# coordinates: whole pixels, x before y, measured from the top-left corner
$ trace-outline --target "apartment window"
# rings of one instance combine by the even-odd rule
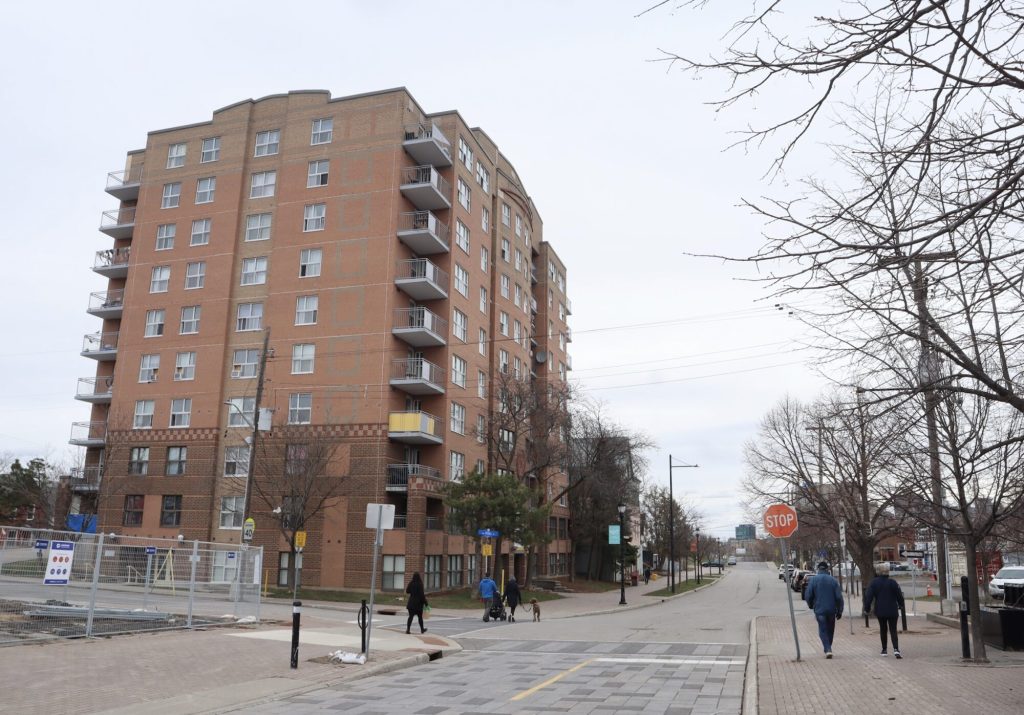
[[[485,167],[478,161],[476,163],[476,180],[485,193],[489,192],[489,173]]]
[[[272,213],[263,213],[247,216],[246,226],[245,241],[251,241],[267,240],[271,238]]]
[[[485,247],[481,246],[480,258],[481,258],[480,264],[481,266],[481,270],[486,273],[489,267],[489,250]]]
[[[487,333],[485,329],[481,328],[480,330],[479,328],[478,343],[479,354],[486,356],[487,352],[487,343],[488,345]]]
[[[523,270],[523,254],[518,248],[514,250],[515,256],[514,265],[517,272]]]
[[[285,454],[285,473],[294,476],[308,473],[309,469],[309,447],[305,444],[287,444]]]
[[[468,170],[472,171],[474,162],[473,153],[468,144],[460,135],[458,142],[458,156],[460,161],[465,165]]]
[[[276,188],[276,171],[255,172],[251,176],[250,199],[274,197]]]
[[[311,423],[312,409],[312,393],[294,393],[289,396],[289,403],[288,424],[307,424]]]
[[[214,199],[216,186],[216,177],[206,177],[197,180],[196,191],[195,204],[211,203]]]
[[[212,223],[211,219],[199,219],[193,221],[192,225],[190,243],[191,246],[206,245],[209,243]]]
[[[504,311],[500,311],[499,316],[499,330],[502,335],[508,337],[509,333],[509,315]]]
[[[204,288],[205,278],[205,261],[187,263],[186,267],[185,280],[185,290]]]
[[[231,529],[241,529],[243,525],[244,515],[244,496],[230,496],[221,498],[220,523],[220,528]]]
[[[197,354],[195,351],[177,352],[174,375],[173,377],[174,381],[190,381],[195,379],[195,373]]]
[[[515,219],[515,232],[517,236],[522,236],[522,218],[520,214],[516,214]]]
[[[245,331],[252,331],[262,329],[263,303],[243,303],[238,305],[236,317],[236,331],[240,332]]]
[[[484,443],[486,439],[486,419],[484,415],[480,414],[477,416],[476,435],[476,439],[478,443]]]
[[[267,257],[252,257],[250,258],[244,258],[242,262],[241,281],[242,286],[263,284],[266,283],[267,271]]]
[[[313,325],[317,323],[318,313],[318,296],[300,296],[296,300],[295,325]]]
[[[156,381],[160,364],[160,354],[145,354],[141,356],[138,382],[143,383],[150,383]]]
[[[176,224],[165,224],[157,226],[156,243],[156,251],[173,249],[176,232]]]
[[[233,353],[233,360],[231,373],[230,375],[232,379],[256,378],[257,374],[259,359],[259,351],[255,349],[236,349]]]
[[[457,196],[459,204],[467,211],[471,211],[471,191],[470,187],[462,178],[458,178],[457,183]]]
[[[509,353],[505,350],[500,348],[499,353],[499,372],[508,374]]]
[[[508,204],[502,203],[501,212],[501,218],[502,224],[508,227],[511,226],[511,209]]]
[[[225,447],[224,466],[224,476],[247,476],[249,459],[249,450],[248,446],[229,446]]]
[[[170,476],[180,476],[185,474],[187,458],[187,447],[181,446],[173,446],[167,448],[166,467],[166,474]]]
[[[453,481],[461,481],[465,474],[465,455],[455,451],[450,451],[450,479]]]
[[[126,495],[124,499],[123,520],[123,526],[128,526],[133,527],[142,525],[144,505],[144,495]]]
[[[308,163],[308,167],[307,188],[311,188],[327,186],[329,173],[329,160],[315,160]]]
[[[187,150],[187,144],[183,143],[170,144],[168,150],[166,169],[177,168],[184,166]]]
[[[304,212],[303,231],[307,232],[324,230],[325,226],[326,204],[305,205]]]
[[[178,207],[180,203],[181,185],[180,181],[171,183],[164,184],[162,193],[161,206],[162,209],[173,208]]]
[[[161,309],[147,310],[144,337],[153,337],[163,335],[165,319],[165,310]]]
[[[484,474],[486,469],[485,463],[483,459],[477,459],[475,467],[475,471],[479,474]],[[474,554],[471,558],[475,558]]]
[[[520,343],[522,336],[522,326],[519,320],[515,319],[513,321],[513,333],[512,335],[513,339],[517,344]]]
[[[481,227],[484,232],[489,232],[490,213],[488,207],[481,207]]]
[[[448,555],[447,588],[458,588],[464,585],[463,560],[463,555]]]
[[[170,270],[170,266],[157,266],[152,269],[151,274],[151,278],[150,293],[158,293],[167,292],[169,286]]]
[[[220,137],[213,137],[202,140],[201,163],[207,163],[217,161],[219,158],[221,141]]]
[[[148,447],[134,447],[130,449],[128,469],[129,474],[143,476],[147,474],[148,470],[150,450]]]
[[[311,145],[315,145],[331,143],[333,135],[333,118],[323,118],[313,120],[312,124],[311,141]]]
[[[459,434],[465,434],[465,407],[457,403],[453,402],[451,406],[451,417],[450,422],[452,431]]]
[[[459,339],[465,343],[467,339],[467,328],[468,320],[466,315],[457,309],[453,309],[453,319],[452,323],[453,329],[453,334]]]
[[[466,361],[457,355],[452,355],[452,383],[463,388],[466,386],[466,381],[467,365]]]
[[[155,401],[151,400],[137,400],[135,406],[133,425],[133,429],[151,429],[153,425],[153,419],[155,407]]]
[[[175,527],[180,526],[181,522],[182,500],[182,495],[162,495],[161,504],[160,527]]]
[[[566,368],[564,363],[559,362],[558,367],[558,372],[560,380],[565,381],[566,379]]]
[[[186,306],[182,307],[179,333],[183,335],[188,334],[194,334],[199,332],[201,313],[201,306],[196,305],[194,306]]]
[[[509,298],[510,292],[510,276],[503,274],[500,277],[500,290],[502,298]]]
[[[467,270],[460,265],[456,264],[455,269],[455,287],[457,291],[465,297],[468,297],[469,274]]]
[[[239,397],[229,399],[228,412],[228,423],[230,427],[247,427],[252,430],[255,408],[255,397]]]
[[[321,275],[322,255],[322,249],[318,248],[310,248],[308,249],[303,249],[300,254],[300,277],[317,277]]]
[[[558,311],[559,319],[563,321],[565,320],[566,313],[565,312],[565,306],[563,302],[559,302]]]
[[[468,228],[462,221],[457,219],[456,222],[456,244],[465,252],[469,254],[470,250],[469,246],[470,238],[470,233]]]
[[[500,451],[507,453],[512,453],[515,443],[515,433],[512,431],[501,427],[498,431],[498,446]]]
[[[404,575],[405,569],[405,555],[383,555],[382,560],[382,589],[402,591],[406,587]]]
[[[292,361],[291,374],[310,374],[314,372],[315,352],[315,344],[297,344],[293,346],[292,355]]]
[[[514,287],[514,303],[518,308],[521,304],[522,300],[522,287],[517,283]]]
[[[565,337],[565,333],[560,332],[559,335],[559,348],[564,351],[565,349],[566,342]]]
[[[481,286],[480,288],[479,307],[481,312],[486,314],[488,311],[488,293],[486,288]]]
[[[509,240],[502,238],[501,241],[501,249],[500,254],[503,261],[507,263],[510,262],[510,244]]]
[[[180,398],[176,399],[172,399],[169,427],[174,428],[190,426],[191,404],[191,398]]]
[[[522,363],[519,357],[515,356],[513,358],[513,375],[518,378],[522,376]]]
[[[486,392],[487,376],[485,372],[478,370],[477,389],[478,397],[482,399],[486,398]]]
[[[254,156],[258,157],[278,154],[279,149],[280,135],[280,130],[275,129],[258,132],[256,136]]]
[[[551,309],[553,305],[553,292],[550,288],[548,291],[548,299],[547,303],[548,305],[548,309]]]

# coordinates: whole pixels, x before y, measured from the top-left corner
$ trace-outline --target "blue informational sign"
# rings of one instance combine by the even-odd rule
[[[74,554],[74,542],[54,541],[50,545],[49,557],[44,574],[44,585],[66,585],[70,577]]]
[[[497,538],[499,535],[499,531],[492,529],[478,529],[478,536],[486,538]]]
[[[611,545],[620,545],[620,525],[616,524],[608,526],[608,543]]]
[[[236,557],[236,552],[232,551],[231,552],[227,552],[227,558],[230,559],[235,559]]]
[[[148,555],[155,555],[156,553],[156,547],[154,546],[149,546],[145,547],[145,553]]]
[[[37,539],[35,542],[35,549],[47,549],[49,545],[49,541],[44,539]]]

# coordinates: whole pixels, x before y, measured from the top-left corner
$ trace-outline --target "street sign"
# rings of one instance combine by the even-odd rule
[[[49,545],[49,541],[45,539],[36,539],[34,549],[47,549]]]
[[[608,525],[608,541],[609,545],[619,545],[621,541],[621,537],[620,524]]]
[[[395,505],[389,504],[369,503],[366,507],[366,518],[365,527],[372,529],[382,529],[389,530],[394,528]]]
[[[306,544],[306,537],[307,535],[305,531],[297,531],[295,534],[295,545],[297,549],[303,549]]]
[[[254,519],[250,517],[244,521],[243,532],[243,540],[247,541],[251,541],[254,535],[255,525]]]
[[[775,538],[787,538],[793,534],[798,528],[798,523],[796,511],[791,506],[784,504],[773,504],[766,509],[763,519],[765,531]]]
[[[483,528],[478,530],[477,535],[485,538],[497,538],[500,534],[500,532],[496,530],[487,528]]]
[[[156,553],[156,547],[154,546],[146,546],[145,549],[145,553],[148,555],[155,555]]]
[[[922,558],[925,556],[925,552],[922,550],[904,550],[900,552],[902,557],[911,558]]]
[[[54,541],[50,543],[49,558],[44,573],[44,585],[67,585],[70,577],[74,554],[74,542]]]
[[[482,548],[482,555],[486,557],[493,556],[493,545],[489,544],[483,544],[481,548]]]

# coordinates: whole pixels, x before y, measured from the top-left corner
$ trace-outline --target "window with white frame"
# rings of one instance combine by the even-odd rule
[[[331,143],[333,136],[333,118],[320,118],[312,121],[311,141],[311,145],[317,145]]]
[[[482,399],[486,398],[487,390],[487,376],[485,372],[478,370],[477,387],[477,396]]]
[[[176,224],[165,224],[157,226],[156,241],[156,246],[155,250],[160,251],[173,249],[176,232]]]
[[[514,289],[514,295],[513,299],[514,303],[517,307],[521,306],[522,300],[522,289],[519,284],[515,284]]]
[[[503,349],[499,349],[499,372],[508,374],[509,353]]]
[[[228,423],[230,427],[246,427],[252,430],[255,410],[255,397],[237,397],[229,399],[228,410]]]
[[[178,397],[171,400],[171,420],[168,426],[173,427],[187,427],[191,419],[191,397]]]
[[[564,351],[566,343],[565,337],[565,333],[561,332],[559,334],[559,348]]]
[[[221,137],[213,137],[202,140],[201,163],[207,163],[217,161],[219,158],[221,142]]]
[[[137,400],[135,406],[133,425],[133,429],[151,429],[153,426],[153,421],[155,406],[155,400]]]
[[[461,481],[465,474],[465,455],[455,451],[450,451],[450,471],[449,476],[452,481]]]
[[[564,303],[559,302],[558,307],[558,311],[559,319],[564,321],[566,316],[565,307]]]
[[[481,266],[481,270],[486,273],[489,267],[489,250],[485,247],[481,246],[480,258],[481,258],[480,264]]]
[[[401,591],[406,587],[404,575],[405,569],[405,555],[382,555],[382,589],[387,590],[394,590]]]
[[[300,296],[296,300],[295,325],[313,325],[317,323],[318,313],[318,296]]]
[[[479,290],[479,308],[482,313],[486,314],[488,311],[488,292],[485,287],[481,286]]]
[[[301,250],[300,257],[300,277],[316,277],[321,275],[322,253],[322,248],[309,248]]]
[[[511,285],[510,276],[503,274],[500,277],[500,288],[501,296],[507,299],[510,295],[510,283]]]
[[[521,251],[517,248],[514,252],[514,258],[515,256],[514,265],[517,272],[523,270],[523,255]]]
[[[261,172],[256,172],[251,175],[250,199],[274,197],[276,189],[276,171],[265,171]]]
[[[150,447],[131,447],[129,454],[128,474],[134,475],[145,476],[148,472],[148,468],[150,453]]]
[[[192,224],[190,242],[191,246],[207,245],[210,240],[210,236],[212,225],[212,220],[208,218],[194,220]]]
[[[487,352],[488,339],[486,330],[480,327],[478,337],[478,350],[481,355],[486,356]]]
[[[183,143],[177,143],[169,145],[166,169],[177,168],[184,166],[187,152],[187,144]]]
[[[484,232],[489,232],[490,228],[490,214],[489,209],[485,206],[481,206],[481,227]]]
[[[162,336],[164,331],[165,313],[165,309],[153,309],[147,311],[145,324],[144,337],[151,337]]]
[[[184,286],[186,290],[203,288],[205,281],[205,261],[186,263],[185,282]]]
[[[515,443],[515,432],[504,428],[499,428],[498,433],[498,446],[499,450],[505,453],[510,453],[513,451]]]
[[[244,521],[244,496],[227,496],[221,498],[220,523],[220,528],[229,529],[241,529]]]
[[[475,470],[478,474],[484,474],[486,469],[486,465],[483,459],[477,459],[476,463]],[[471,558],[476,558],[473,554]]]
[[[559,362],[558,367],[558,372],[560,380],[565,381],[566,379],[566,368],[565,363]]]
[[[518,319],[513,319],[513,333],[512,335],[513,339],[517,344],[520,343],[522,335],[522,325]]]
[[[451,376],[453,384],[464,388],[466,384],[467,363],[464,359],[456,355],[452,355],[452,372]]]
[[[512,226],[511,225],[511,208],[507,203],[502,203],[501,210],[501,218],[502,224],[508,227]]]
[[[549,311],[553,306],[553,292],[550,288],[548,291],[548,299],[547,303]]]
[[[197,353],[193,351],[177,352],[175,369],[173,377],[174,381],[190,381],[195,379],[195,374],[197,357]]]
[[[183,446],[172,446],[167,448],[165,473],[169,476],[181,476],[185,474],[187,462],[187,447]]]
[[[472,172],[474,162],[473,153],[468,144],[461,135],[458,140],[458,156],[460,161]]]
[[[224,460],[224,476],[247,476],[249,457],[249,448],[246,444],[245,446],[231,446],[225,447]]]
[[[557,284],[561,292],[565,293],[565,278],[564,273],[558,272],[557,277]]]
[[[251,257],[242,259],[241,282],[242,286],[262,284],[266,283],[267,269],[267,257]]]
[[[278,154],[279,149],[280,137],[280,130],[275,129],[258,132],[256,135],[255,144],[254,156],[258,157]]]
[[[509,333],[509,315],[504,311],[500,311],[499,316],[499,330],[502,335],[508,337]]]
[[[319,204],[306,205],[304,209],[303,231],[307,232],[324,230],[326,219],[326,204]]]
[[[467,211],[471,211],[471,190],[469,185],[461,178],[457,178],[457,196],[459,204]]]
[[[517,213],[515,217],[515,232],[517,236],[522,236],[522,217]]]
[[[214,200],[216,187],[216,177],[205,177],[197,180],[196,191],[195,204],[200,204],[209,203]]]
[[[476,433],[476,439],[478,443],[484,443],[486,439],[486,419],[484,415],[478,414],[477,418]]]
[[[310,374],[314,372],[315,348],[315,344],[297,344],[293,346],[292,353],[291,374]]]
[[[181,186],[181,182],[168,183],[163,185],[161,204],[161,209],[173,208],[178,207],[180,203]]]
[[[476,163],[476,180],[485,193],[489,192],[489,172],[478,160]]]
[[[311,423],[312,411],[312,393],[292,393],[289,397],[289,401],[288,424],[307,424]]]
[[[468,297],[469,275],[468,271],[460,265],[456,263],[455,270],[455,287],[457,291],[465,297]]]
[[[500,252],[502,261],[506,262],[506,263],[510,262],[510,243],[508,239],[502,238],[500,246]]]
[[[245,241],[252,241],[267,240],[271,238],[272,213],[262,213],[247,216],[246,223]]]
[[[308,163],[307,188],[323,187],[328,185],[329,171],[329,160],[315,160]]]
[[[456,243],[462,250],[468,254],[470,251],[470,234],[469,229],[461,220],[457,219],[456,222]]]
[[[522,366],[522,362],[518,356],[513,356],[512,374],[518,378],[523,376]]]
[[[151,275],[150,293],[158,293],[167,292],[169,286],[170,270],[170,266],[157,266],[152,268]]]
[[[259,351],[256,349],[235,349],[233,353],[232,369],[230,375],[231,379],[240,379],[255,378],[257,375],[259,360]]]
[[[467,342],[467,336],[468,318],[463,312],[458,309],[453,309],[453,318],[452,323],[454,336],[464,342]]]
[[[201,313],[201,306],[197,305],[191,306],[183,306],[181,310],[179,334],[183,335],[188,334],[194,334],[199,332]]]
[[[242,303],[238,305],[236,315],[236,332],[262,330],[263,307],[263,303]]]
[[[140,368],[138,381],[141,383],[151,383],[156,381],[160,365],[160,354],[142,354],[140,361]]]
[[[465,415],[466,411],[464,406],[454,402],[451,402],[451,417],[450,422],[452,431],[459,434],[465,434]]]

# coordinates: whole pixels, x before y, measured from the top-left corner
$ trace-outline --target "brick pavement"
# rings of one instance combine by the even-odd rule
[[[846,617],[837,623],[833,660],[824,659],[815,621],[809,610],[797,614],[802,661],[797,663],[789,617],[760,617],[756,623],[758,658],[758,703],[760,715],[812,713],[854,715],[887,712],[962,715],[970,713],[1024,713],[1024,653],[1006,653],[989,647],[990,665],[963,663],[960,658],[960,631],[927,621],[924,617],[910,618],[908,633],[899,633],[903,660],[889,657],[880,657],[880,641],[876,625],[865,630],[863,618],[854,620],[855,633],[851,637]]]

